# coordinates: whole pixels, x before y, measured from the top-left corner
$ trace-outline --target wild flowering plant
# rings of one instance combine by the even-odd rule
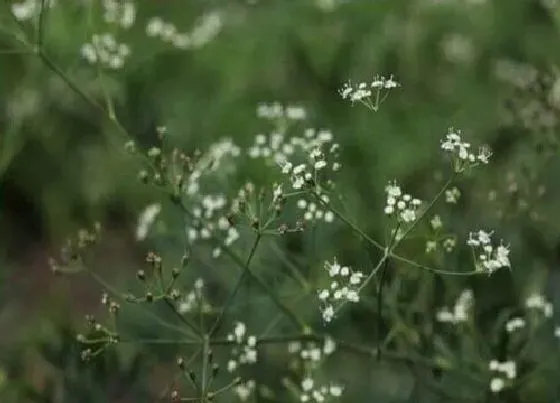
[[[516,387],[521,371],[515,359],[524,355],[529,330],[552,325],[553,305],[538,293],[529,296],[521,314],[496,320],[502,330],[511,336],[511,349],[468,351],[478,359],[463,364],[460,359],[461,349],[471,348],[463,339],[471,337],[475,321],[476,295],[466,288],[449,303],[436,308],[429,321],[429,337],[414,328],[414,323],[403,320],[393,327],[390,321],[402,315],[393,285],[407,280],[414,273],[444,276],[490,276],[503,269],[511,269],[509,245],[499,237],[496,230],[480,229],[484,223],[472,223],[471,232],[455,234],[446,229],[440,204],[459,202],[462,176],[491,165],[491,151],[487,146],[473,147],[460,130],[451,127],[433,147],[449,165],[447,180],[435,195],[414,195],[393,178],[387,178],[382,190],[384,201],[374,212],[387,223],[385,242],[376,240],[349,215],[342,206],[336,175],[343,169],[336,134],[327,129],[307,126],[307,112],[301,105],[257,104],[256,115],[268,128],[254,137],[253,143],[243,148],[230,138],[222,138],[203,151],[189,153],[170,146],[170,135],[164,127],[157,128],[159,143],[142,150],[119,122],[109,97],[104,107],[81,92],[123,135],[123,148],[144,167],[137,173],[139,181],[154,189],[155,199],[140,214],[135,237],[140,242],[154,238],[153,223],[164,219],[163,212],[172,208],[180,219],[181,259],[148,250],[143,266],[136,272],[138,284],[132,292],[120,292],[91,268],[90,251],[103,235],[100,224],[79,231],[50,262],[51,269],[57,274],[87,273],[102,287],[100,302],[107,312],[101,319],[88,315],[86,329],[77,335],[84,361],[98,360],[104,351],[125,342],[140,344],[159,343],[176,344],[184,353],[175,358],[178,375],[163,394],[174,401],[258,401],[262,398],[306,402],[344,401],[349,390],[340,379],[328,379],[327,362],[339,354],[357,354],[362,357],[410,363],[452,376],[467,371],[470,380],[463,385],[476,400],[488,392],[498,394]],[[285,250],[273,249],[279,238],[319,231],[326,226],[344,227],[358,236],[375,261],[357,268],[354,261],[335,249],[304,267]],[[221,30],[220,14],[210,14],[188,33],[180,33],[175,26],[155,16],[146,23],[146,34],[182,49],[196,49],[209,41]],[[401,87],[394,77],[376,76],[356,85],[345,83],[340,91],[341,100],[359,103],[375,113],[393,90]],[[80,51],[84,59],[100,68],[122,69],[132,49],[120,43],[110,34],[98,33]],[[372,308],[378,332],[362,344],[330,335],[331,326],[357,306]],[[155,334],[172,331],[174,339],[135,340],[121,326],[122,314],[134,307],[151,319]],[[287,298],[272,285],[273,271],[265,262],[260,248],[276,251],[274,255],[292,270],[288,277],[299,284],[299,298]],[[261,299],[245,301],[245,309],[235,309],[244,285],[256,286],[279,313],[263,327],[251,320]],[[101,3],[105,23],[127,30],[136,22],[136,3],[105,1]],[[276,353],[287,364],[279,384],[267,385],[255,368]],[[220,267],[236,280],[223,286],[196,271],[197,264],[227,261]],[[246,176],[240,185],[231,178],[242,173],[238,167],[248,161],[271,174],[271,183],[257,185],[257,179]],[[16,19],[23,22],[37,10],[43,19],[47,3],[38,9],[30,4],[15,3],[12,10]],[[471,251],[472,270],[457,271],[451,258],[457,249]],[[62,70],[54,67],[38,42],[40,57],[56,73],[76,91],[81,91]],[[405,256],[404,251],[418,238],[423,239],[414,259]],[[217,188],[212,184],[225,178],[232,188]],[[560,337],[560,329],[554,325],[550,335]],[[434,256],[435,265],[419,263]],[[417,236],[423,226],[428,228],[426,235]],[[314,309],[303,309],[302,301]],[[279,321],[289,323],[280,330]],[[382,332],[382,323],[390,329]],[[201,253],[211,259],[198,258]]]

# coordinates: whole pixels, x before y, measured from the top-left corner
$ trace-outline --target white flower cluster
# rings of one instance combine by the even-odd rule
[[[139,216],[136,229],[136,240],[141,241],[146,238],[151,227],[160,213],[161,211],[161,203],[154,203],[147,206],[142,212]]]
[[[287,126],[281,120],[303,120],[306,116],[306,110],[299,106],[285,106],[276,102],[270,104],[262,103],[257,106],[257,116],[266,119],[276,121],[276,129],[267,135],[259,133],[255,138],[254,144],[247,149],[248,156],[253,159],[260,158],[265,158],[269,163],[278,165],[281,169],[282,173],[290,178],[291,187],[296,190],[302,190],[306,184],[314,184],[319,180],[319,176],[330,171],[335,172],[341,168],[338,158],[339,145],[333,142],[333,136],[330,130],[309,128],[304,130],[303,135],[286,137]]]
[[[436,315],[436,319],[438,322],[456,324],[465,322],[469,319],[469,315],[474,301],[473,293],[471,289],[466,289],[461,293],[459,297],[456,301],[452,311],[447,307],[440,308]]]
[[[287,165],[285,173],[289,173],[295,164],[288,161],[299,153],[303,152],[307,157],[318,163],[316,169],[321,169],[326,167],[326,162],[319,162],[324,160],[325,154],[321,151],[327,144],[332,142],[333,136],[329,130],[316,130],[312,128],[308,128],[304,132],[303,136],[293,136],[287,139],[284,133],[277,131],[273,132],[269,135],[259,134],[255,137],[255,142],[248,150],[249,157],[254,158],[272,158],[275,163],[283,167]],[[329,153],[333,154],[337,152],[339,147],[336,143],[331,145]],[[333,164],[333,170],[339,170],[340,164]]]
[[[384,210],[385,214],[389,216],[396,216],[398,220],[406,223],[410,223],[415,221],[417,217],[417,213],[418,209],[422,203],[419,199],[413,197],[409,194],[403,194],[401,188],[394,182],[388,184],[385,188],[387,195],[387,199],[386,206]]]
[[[381,100],[381,91],[386,90],[388,91],[399,86],[399,84],[394,80],[392,76],[388,78],[381,76],[376,76],[371,83],[361,82],[355,86],[350,82],[345,83],[340,91],[340,94],[343,99],[349,99],[352,103],[361,102],[373,110],[378,110]]]
[[[201,191],[200,186],[200,182],[204,175],[218,172],[226,174],[235,169],[234,159],[240,156],[241,152],[240,148],[229,138],[223,138],[215,143],[211,144],[208,150],[200,159],[186,180],[185,188],[186,194],[192,196],[199,195]]]
[[[257,343],[257,338],[253,335],[247,335],[247,329],[245,324],[241,322],[236,322],[232,333],[227,335],[227,340],[235,343],[235,345],[230,352],[232,356],[227,363],[227,371],[230,373],[234,373],[238,371],[241,366],[257,363],[257,351],[256,347]],[[241,401],[247,401],[255,389],[256,385],[255,380],[247,380],[236,385],[234,391]]]
[[[325,222],[330,223],[334,221],[334,213],[331,211],[326,211],[318,207],[316,203],[308,201],[304,199],[299,199],[297,202],[297,207],[303,211],[304,211],[304,220],[309,221],[318,220],[322,220]],[[320,196],[323,201],[328,204],[330,199],[329,199],[328,195],[324,194]]]
[[[517,367],[515,362],[513,361],[500,362],[496,360],[491,360],[489,364],[489,370],[497,374],[490,380],[490,390],[494,393],[498,393],[508,386],[517,376]]]
[[[330,337],[326,337],[323,346],[319,346],[314,342],[309,342],[305,343],[305,345],[298,341],[292,342],[288,344],[288,351],[290,354],[294,354],[298,353],[301,359],[312,364],[312,367],[316,367],[321,361],[324,357],[333,354],[336,350],[336,343]]]
[[[327,288],[318,290],[318,297],[321,302],[321,311],[324,322],[330,322],[333,318],[335,314],[335,310],[346,302],[358,303],[360,299],[359,296],[359,287],[363,280],[364,274],[359,271],[353,271],[349,266],[341,266],[335,258],[332,263],[327,261],[325,262],[324,267],[328,274],[331,280],[331,285]]]
[[[525,327],[526,323],[524,318],[520,317],[514,317],[507,321],[505,325],[506,331],[506,332],[511,333],[513,333]]]
[[[460,191],[457,187],[453,187],[453,188],[445,190],[445,199],[446,203],[455,204],[457,203],[461,195]]]
[[[196,21],[194,26],[190,32],[179,32],[174,24],[166,22],[159,17],[154,17],[149,20],[146,26],[146,34],[151,37],[158,37],[163,41],[170,44],[179,49],[194,49],[201,48],[216,37],[221,30],[223,25],[222,15],[218,12],[214,11],[203,15]]]
[[[535,293],[530,295],[530,296],[526,298],[525,303],[526,308],[540,310],[546,318],[551,318],[553,315],[553,304],[547,300],[544,296],[538,293]]]
[[[193,289],[184,296],[179,300],[177,309],[181,314],[185,314],[193,312],[198,309],[202,309],[204,311],[210,310],[210,307],[204,300],[203,290],[204,286],[204,282],[202,278],[199,278],[195,280]]]
[[[300,396],[300,402],[316,402],[318,403],[327,401],[331,398],[336,398],[341,397],[343,390],[342,386],[335,384],[318,386],[312,377],[308,376],[301,381],[301,388],[302,392]]]
[[[104,11],[104,19],[107,24],[115,24],[124,29],[129,29],[134,24],[136,16],[136,7],[134,2],[129,1],[103,0],[102,4]]]
[[[470,152],[471,145],[467,142],[464,142],[461,137],[461,131],[454,128],[449,128],[445,137],[441,142],[441,149],[450,154],[455,158],[455,171],[460,172],[469,166],[473,166],[479,163],[488,164],[491,152],[487,146],[480,147],[477,154]]]
[[[248,381],[237,384],[233,389],[239,400],[243,402],[248,401],[254,392],[256,387],[256,382],[253,380],[248,380]]]
[[[303,361],[305,369],[307,367],[306,375],[300,383],[301,392],[299,397],[301,402],[324,402],[341,396],[343,392],[343,387],[337,384],[318,385],[312,376],[312,372],[320,367],[323,359],[336,351],[336,343],[330,337],[326,337],[322,346],[319,345],[315,342],[309,342],[303,343],[298,341],[292,342],[288,344],[288,352],[291,354],[298,354],[299,359]]]
[[[233,373],[238,369],[240,365],[253,364],[257,362],[257,351],[256,347],[257,343],[257,338],[253,335],[247,335],[247,329],[245,324],[241,322],[236,322],[233,332],[227,335],[227,340],[236,343],[236,346],[231,350],[232,358],[228,361],[227,368],[228,372]]]
[[[257,117],[264,119],[272,120],[285,119],[293,121],[304,120],[307,115],[306,110],[302,106],[292,105],[287,105],[285,106],[278,102],[269,103],[262,103],[258,104],[257,109]]]
[[[328,167],[329,164],[324,153],[319,146],[310,151],[308,155],[309,159],[308,162],[299,164],[294,166],[290,161],[279,162],[282,168],[282,173],[290,176],[291,185],[294,190],[300,190],[304,188],[305,184],[309,184],[316,183],[318,173]],[[336,171],[341,168],[339,162],[334,162],[331,166],[332,171]],[[336,144],[330,147],[329,153],[333,153],[338,149]]]
[[[239,232],[225,217],[229,205],[227,196],[221,193],[213,194],[204,194],[202,188],[201,181],[208,176],[218,174],[227,174],[235,169],[234,159],[240,155],[241,150],[231,139],[225,138],[211,145],[208,150],[197,162],[185,180],[184,189],[191,203],[197,206],[192,210],[195,220],[188,225],[186,229],[188,239],[191,244],[199,240],[208,240],[219,234],[223,239],[223,245],[230,246],[239,238]],[[218,246],[212,250],[212,256],[216,258],[221,255],[222,247]]]
[[[24,0],[19,2],[15,2],[11,5],[11,9],[12,13],[17,20],[22,22],[30,20],[35,18],[39,16],[41,9],[41,0]],[[47,0],[45,3],[46,6],[51,7],[56,4],[56,0]]]
[[[426,253],[430,253],[438,249],[438,243],[440,238],[442,238],[438,236],[439,231],[443,228],[443,222],[440,216],[436,214],[430,221],[430,225],[434,233],[433,238],[427,240],[425,249]]]
[[[487,232],[483,230],[480,230],[476,232],[471,232],[467,241],[467,245],[472,247],[474,252],[475,252],[477,269],[484,271],[490,274],[503,267],[511,268],[509,257],[509,248],[500,243],[497,247],[492,245],[491,232]],[[478,248],[478,253],[474,250]]]
[[[126,60],[130,54],[130,47],[126,44],[117,42],[114,36],[110,33],[105,33],[103,34],[94,34],[92,37],[91,43],[86,43],[82,45],[80,52],[83,58],[90,64],[98,64],[104,67],[115,70],[121,69],[124,65]]]
[[[238,230],[232,226],[225,216],[224,212],[228,204],[227,198],[223,195],[203,195],[201,200],[199,206],[193,209],[193,213],[195,220],[186,228],[188,240],[191,244],[198,240],[209,240],[218,233],[223,235],[223,245],[229,247],[240,237]],[[212,251],[212,255],[215,259],[220,256],[222,252],[222,246],[215,246]]]

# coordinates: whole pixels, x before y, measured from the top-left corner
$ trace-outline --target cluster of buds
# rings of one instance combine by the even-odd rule
[[[101,226],[99,223],[95,223],[92,229],[80,229],[74,239],[67,240],[66,245],[61,248],[59,259],[51,258],[49,260],[49,266],[52,272],[56,274],[63,273],[72,273],[81,270],[80,261],[84,253],[90,248],[97,244],[100,238]]]
[[[176,359],[176,363],[179,370],[184,373],[185,377],[191,385],[194,391],[204,390],[201,384],[207,385],[211,385],[219,373],[220,371],[220,367],[218,363],[214,362],[214,355],[212,350],[210,349],[202,359],[205,361],[204,366],[210,369],[209,370],[206,375],[206,379],[200,380],[198,378],[195,371],[190,368],[183,357],[179,357]],[[231,384],[216,391],[206,391],[205,401],[211,401],[218,395],[233,387],[239,383],[239,379],[235,379]],[[170,396],[173,402],[185,401],[185,399],[190,401],[192,399],[186,398],[182,398],[180,392],[176,389],[171,391]]]
[[[170,189],[170,197],[176,203],[180,202],[182,192],[195,193],[198,191],[198,181],[200,176],[200,172],[197,166],[201,158],[201,153],[196,149],[191,157],[175,147],[167,156],[162,150],[164,140],[167,134],[167,129],[162,126],[156,129],[157,135],[160,142],[160,146],[154,146],[150,148],[144,153],[149,166],[139,172],[138,176],[141,182],[146,184],[150,183],[160,186],[168,186]],[[130,140],[125,145],[125,150],[132,154],[137,154],[138,150],[134,141]]]
[[[89,361],[103,352],[110,346],[118,343],[120,340],[118,333],[109,329],[108,327],[98,322],[94,316],[90,315],[86,315],[87,326],[87,330],[85,334],[78,334],[75,339],[84,346],[81,352],[81,357],[83,361]],[[101,300],[102,304],[108,306],[108,309],[111,315],[115,316],[119,309],[119,305],[108,297],[107,294],[103,294]]]
[[[147,253],[145,260],[149,268],[148,272],[143,269],[139,269],[136,273],[137,279],[141,282],[144,287],[144,297],[137,297],[131,294],[127,295],[127,301],[134,303],[146,302],[150,303],[161,300],[170,300],[174,302],[180,299],[181,293],[174,286],[181,272],[178,267],[173,267],[167,276],[164,273],[163,260],[159,254],[153,251]],[[184,269],[188,263],[188,255],[184,255],[181,264]]]

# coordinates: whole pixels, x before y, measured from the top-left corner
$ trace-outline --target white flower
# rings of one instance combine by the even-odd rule
[[[303,177],[301,176],[295,176],[293,182],[292,181],[292,186],[295,190],[299,190],[300,189],[304,186],[305,182]]]
[[[469,314],[473,304],[474,299],[472,290],[466,288],[460,295],[456,301],[452,311],[446,307],[440,308],[436,314],[436,319],[438,322],[456,324],[466,322],[469,318]]]
[[[493,378],[490,383],[490,389],[493,393],[497,393],[503,390],[505,386],[505,383],[503,379],[499,378]]]
[[[336,344],[332,338],[326,336],[325,341],[323,348],[323,352],[325,355],[329,355],[333,353],[336,349]]]
[[[246,326],[245,324],[241,322],[237,322],[237,323],[234,329],[234,333],[238,340],[242,338],[245,335],[246,331]]]
[[[489,368],[491,371],[499,373],[504,376],[510,381],[514,380],[517,376],[517,369],[516,362],[509,360],[511,361],[500,362],[496,360],[491,360],[489,364]],[[504,389],[506,386],[506,382],[502,376],[494,376],[490,383],[490,388],[492,392],[497,393]]]
[[[313,389],[314,383],[313,379],[312,379],[308,377],[302,381],[301,386],[303,391],[307,392]]]
[[[331,385],[329,389],[331,396],[336,397],[340,397],[342,394],[343,390],[341,386],[337,385]]]
[[[136,231],[136,239],[140,241],[146,238],[150,228],[161,211],[161,204],[155,203],[147,206],[144,210],[139,216]]]
[[[525,327],[525,320],[520,317],[516,317],[511,319],[506,323],[506,330],[508,333],[512,333],[517,330],[522,328]]]
[[[331,305],[329,305],[325,307],[322,312],[323,320],[328,323],[329,322],[333,319],[334,315],[334,307]]]
[[[282,173],[285,174],[289,174],[293,167],[292,163],[287,161],[282,167]]]
[[[314,168],[317,170],[319,170],[327,166],[327,162],[323,160],[321,160],[314,163]]]
[[[294,175],[299,175],[305,172],[306,166],[305,164],[301,164],[294,167],[293,172]]]

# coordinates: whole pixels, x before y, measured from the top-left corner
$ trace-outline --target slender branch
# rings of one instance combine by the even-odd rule
[[[355,232],[362,238],[370,244],[383,252],[385,248],[378,242],[369,236],[363,231],[355,224],[349,220],[340,212],[336,209],[332,207],[332,205],[322,200],[320,196],[315,192],[310,192],[317,200],[320,204],[332,211],[335,216],[345,223]]]
[[[437,269],[432,267],[420,264],[414,261],[398,255],[393,254],[389,255],[394,259],[413,266],[422,269],[438,274],[453,276],[470,276],[475,275],[488,274],[481,271],[475,270],[468,271],[464,272],[459,272],[441,269]]]
[[[170,297],[166,296],[163,298],[166,305],[172,312],[175,316],[179,318],[181,322],[191,329],[194,333],[200,336],[201,336],[201,331],[198,329],[186,318],[179,312],[173,302],[171,302]]]
[[[377,360],[380,360],[381,356],[381,336],[382,314],[382,306],[383,302],[382,298],[385,279],[388,269],[388,265],[389,261],[388,252],[385,253],[386,257],[383,264],[380,277],[378,286],[377,305],[378,314],[377,323],[377,336],[378,340],[377,349]],[[397,224],[389,243],[387,251],[391,250],[396,239],[400,225],[401,224]]]
[[[424,209],[422,213],[412,224],[404,233],[400,239],[396,241],[392,249],[394,249],[399,245],[401,241],[405,239],[408,234],[414,230],[414,229],[423,219],[432,209],[443,194],[448,188],[455,179],[457,175],[456,171],[447,181],[425,209]]]
[[[86,268],[84,269],[93,279],[114,296],[124,301],[128,301],[126,297],[103,279],[100,275]],[[184,328],[169,323],[162,319],[157,315],[153,313],[146,309],[142,308],[142,313],[151,318],[157,322],[162,326],[172,330],[174,330],[183,334],[190,337],[195,337],[191,332],[186,332]]]
[[[48,8],[46,2],[47,4],[47,0],[41,0],[40,9],[39,19],[37,33],[37,38],[36,45],[38,50],[41,50],[43,47],[44,35],[46,20],[46,16]]]
[[[220,313],[209,333],[210,337],[214,335],[218,330],[225,315],[245,279],[249,276],[250,271],[249,267],[252,260],[254,256],[262,236],[260,232],[258,232],[254,241],[248,257],[244,266],[243,271],[237,282],[234,287],[232,292],[229,296]]]
[[[248,269],[247,274],[273,301],[278,308],[298,327],[303,330],[308,329],[308,326],[286,305],[281,301],[274,291],[265,281]],[[238,267],[243,268],[245,267],[245,262],[227,245],[216,235],[213,232],[211,239],[216,245],[221,247],[225,254],[231,258]],[[193,214],[182,202],[178,204],[183,212],[191,219],[195,218]]]

